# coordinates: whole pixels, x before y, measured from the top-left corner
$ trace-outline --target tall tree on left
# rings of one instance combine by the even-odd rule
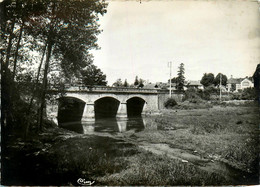
[[[39,123],[39,127],[42,128],[43,115],[46,99],[46,93],[48,85],[48,81],[50,74],[53,70],[58,71],[68,78],[72,76],[80,77],[80,70],[92,63],[93,59],[89,51],[92,49],[98,49],[97,40],[97,35],[101,32],[99,29],[98,18],[99,14],[103,15],[106,11],[107,4],[101,0],[68,0],[64,1],[54,0],[48,0],[44,1],[38,0],[20,0],[12,1],[6,0],[1,3],[1,34],[3,37],[3,48],[1,48],[2,82],[10,82],[8,74],[12,73],[9,62],[13,60],[16,52],[18,56],[21,51],[15,49],[33,47],[32,51],[27,51],[27,55],[30,56],[30,53],[38,49],[45,54],[44,61],[44,67],[42,75],[42,93],[40,98]],[[21,31],[17,33],[14,31],[19,28]],[[22,40],[25,45],[19,45]],[[15,74],[15,67],[12,72]],[[18,62],[23,64],[23,61]]]
[[[176,81],[177,82],[176,86],[177,90],[181,91],[184,90],[184,83],[185,79],[184,74],[185,72],[184,65],[182,62],[179,67],[177,68],[179,68],[178,72],[177,76],[178,74]]]

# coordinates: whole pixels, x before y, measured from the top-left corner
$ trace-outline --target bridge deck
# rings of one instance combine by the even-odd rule
[[[129,93],[146,94],[156,94],[169,92],[166,90],[156,89],[152,89],[134,88],[116,87],[97,86],[96,86],[72,86],[68,87],[65,87],[65,92],[80,92],[97,93]],[[49,91],[57,91],[59,90],[52,89]]]

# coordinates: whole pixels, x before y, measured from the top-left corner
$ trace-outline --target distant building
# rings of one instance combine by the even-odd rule
[[[156,85],[159,87],[157,88],[164,89],[169,89],[170,88],[170,84],[168,83],[157,82]],[[171,87],[173,91],[174,90],[176,89],[176,84],[175,83],[171,83]]]
[[[200,81],[196,81],[190,80],[191,81],[187,81],[187,83],[185,85],[186,88],[192,88],[203,89],[204,88],[202,84],[201,85]]]
[[[168,89],[168,90],[170,89],[170,85],[169,83],[157,82],[155,83],[151,83],[144,85],[144,87],[142,88],[149,89]],[[171,83],[171,88],[172,92],[174,90],[176,90],[176,83]]]
[[[227,84],[227,91],[230,92],[236,92],[240,90],[242,90],[246,88],[250,88],[255,86],[254,85],[253,81],[248,78],[233,78],[232,75],[230,79],[228,79]]]
[[[145,87],[142,88],[147,89],[160,89],[158,85],[155,83],[149,83],[143,86]]]

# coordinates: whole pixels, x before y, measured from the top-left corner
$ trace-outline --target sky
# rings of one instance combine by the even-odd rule
[[[178,67],[180,63],[184,63],[186,80],[200,80],[204,73],[213,73],[216,75],[220,72],[230,77],[238,77],[252,76],[258,63],[260,63],[260,5],[257,1],[213,0],[209,1],[201,0],[148,0],[132,0],[127,1],[121,0],[113,0],[108,2],[107,12],[99,21],[100,27],[103,31],[98,37],[98,44],[102,49],[93,52],[94,58],[94,64],[98,66],[107,76],[108,84],[111,85],[120,77],[123,82],[126,78],[129,83],[133,83],[136,76],[153,83],[158,82],[167,82],[170,76],[170,69],[167,62],[172,62],[172,77],[177,76]]]

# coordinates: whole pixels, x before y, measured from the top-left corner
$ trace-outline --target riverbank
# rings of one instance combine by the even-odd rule
[[[259,124],[259,109],[255,103],[235,105],[215,105],[211,107],[198,109],[188,109],[178,108],[171,110],[163,110],[160,115],[150,119],[143,131],[127,131],[123,133],[107,133],[79,134],[59,128],[50,128],[25,142],[12,136],[8,138],[6,154],[2,161],[4,185],[79,185],[78,182],[94,182],[93,185],[203,185],[258,184]]]

